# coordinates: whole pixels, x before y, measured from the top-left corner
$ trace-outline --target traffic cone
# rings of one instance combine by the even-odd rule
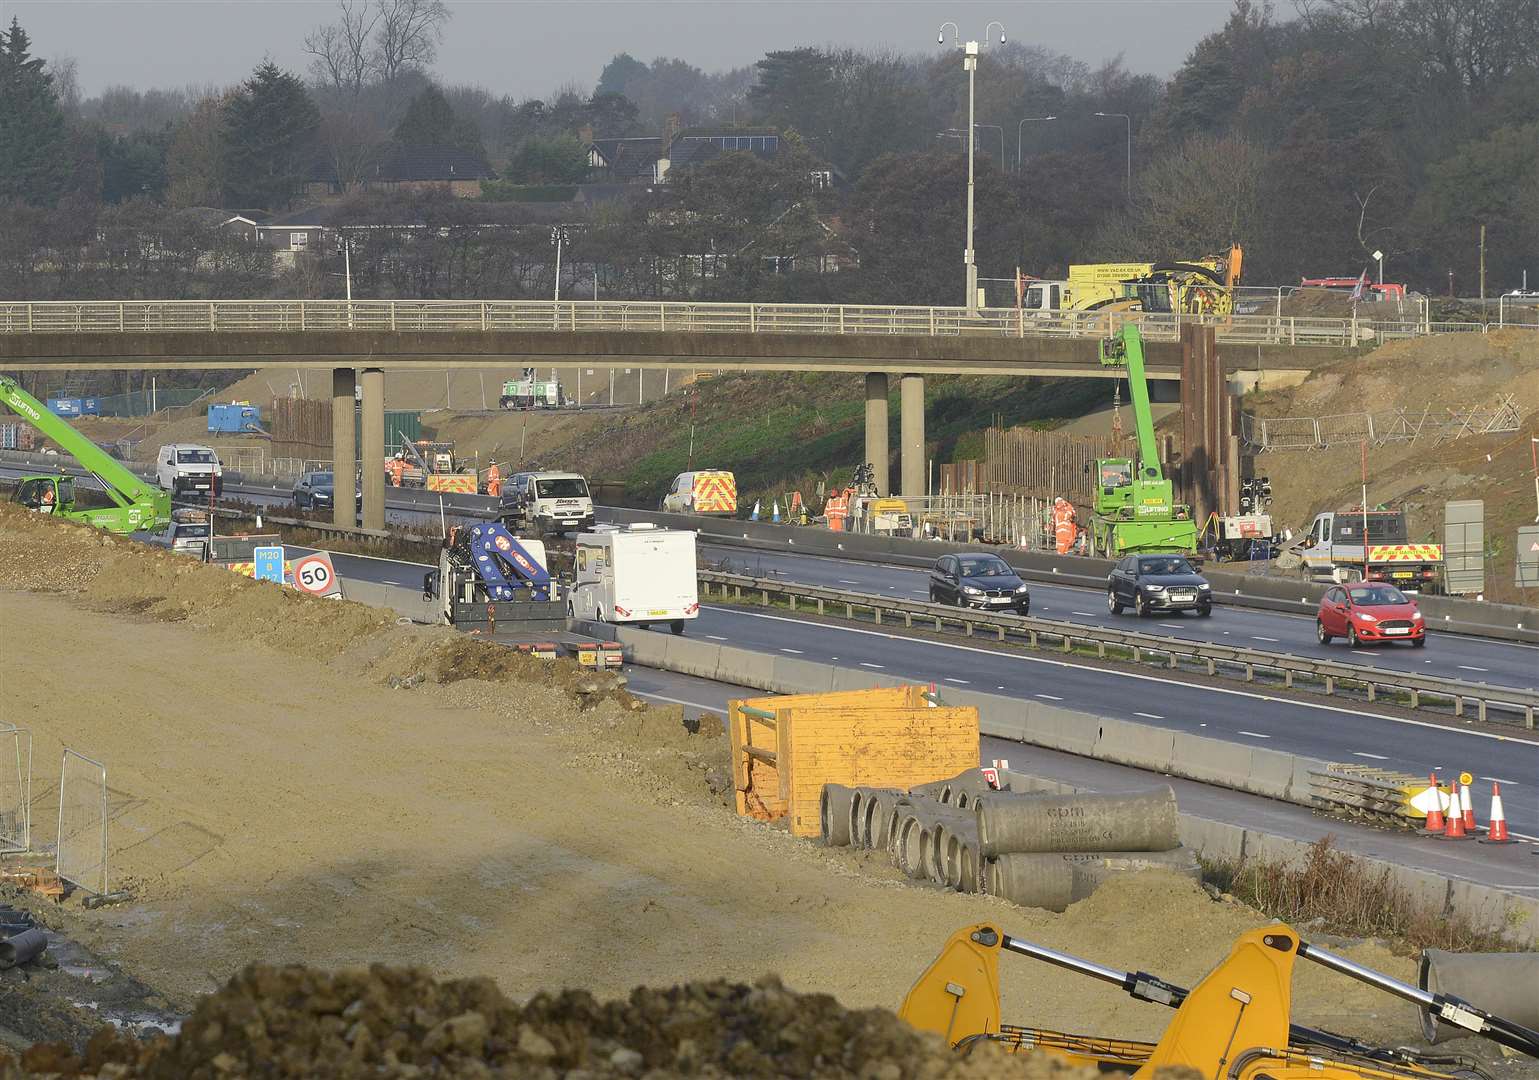
[[[1441,835],[1446,829],[1446,822],[1442,807],[1442,793],[1440,785],[1435,772],[1429,775],[1430,785],[1435,794],[1434,804],[1427,814],[1423,835]]]
[[[1498,782],[1493,782],[1493,788],[1488,835],[1479,841],[1483,843],[1513,843],[1509,836]]]
[[[756,500],[752,509],[749,520],[752,521],[759,521],[761,514],[761,505],[759,500]]]
[[[1447,815],[1447,822],[1446,829],[1439,839],[1452,840],[1466,840],[1472,838],[1464,827],[1460,801],[1456,788],[1451,801],[1450,810]]]
[[[1473,810],[1473,803],[1469,784],[1461,776],[1460,798],[1461,815],[1465,832],[1469,835],[1473,836],[1477,834],[1479,830]]]
[[[772,504],[772,515],[771,522],[777,524],[781,522],[781,513],[777,497]]]

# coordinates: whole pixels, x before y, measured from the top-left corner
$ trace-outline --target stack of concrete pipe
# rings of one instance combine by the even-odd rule
[[[1050,795],[992,790],[981,770],[970,770],[951,779],[917,786],[905,793],[896,789],[826,785],[822,797],[822,838],[826,844],[884,850],[907,876],[963,892],[985,892],[1021,905],[1061,911],[1116,874],[1163,868],[1198,880],[1201,872],[1193,854],[1179,844],[1174,792],[1167,786],[1123,794]]]

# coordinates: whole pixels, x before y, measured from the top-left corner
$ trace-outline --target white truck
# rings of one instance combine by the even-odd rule
[[[575,544],[575,581],[569,592],[568,614],[573,618],[590,621],[647,626],[653,623],[667,623],[674,634],[683,634],[686,621],[698,618],[699,608],[695,531],[661,529],[650,523],[637,523],[622,527],[608,527],[578,535]]]
[[[1444,563],[1442,545],[1410,543],[1404,511],[1348,509],[1317,514],[1298,549],[1306,579],[1338,583],[1367,580],[1391,582],[1404,591],[1417,592],[1435,588]],[[1367,549],[1363,543],[1366,524]]]
[[[222,484],[222,469],[216,453],[211,447],[195,444],[169,444],[161,447],[156,458],[156,479],[160,488],[171,493],[173,498],[183,495],[207,497],[211,489],[214,496],[220,495]]]

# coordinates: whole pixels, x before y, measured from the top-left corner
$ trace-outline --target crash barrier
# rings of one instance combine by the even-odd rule
[[[979,731],[976,709],[933,706],[924,687],[906,686],[729,701],[728,723],[737,813],[765,820],[788,818],[792,835],[815,836],[824,830],[825,784],[905,786],[943,778],[966,768],[976,760]]]
[[[1418,984],[1421,989],[1480,1003],[1488,1010],[1530,1028],[1539,1029],[1539,954],[1528,952],[1471,954],[1425,949],[1420,958]],[[1427,1009],[1417,1008],[1419,1023],[1425,1041],[1435,1044],[1469,1036],[1473,1032],[1456,1024],[1442,1022]]]
[[[58,833],[55,871],[59,877],[90,893],[104,896],[108,891],[108,792],[105,765],[67,748],[62,758],[59,797]]]
[[[1428,786],[1426,778],[1390,772],[1370,767],[1343,763],[1334,763],[1323,769],[1313,769],[1309,772],[1311,796],[1315,805],[1347,817],[1382,825],[1420,827],[1427,815],[1413,806],[1410,802]]]
[[[30,731],[8,724],[0,724],[0,854],[29,851],[31,827],[32,737]]]
[[[1392,694],[1414,710],[1441,701],[1461,718],[1472,705],[1479,722],[1513,722],[1533,731],[1539,703],[1539,692],[1387,670],[1188,639],[1180,639],[1112,628],[885,597],[867,593],[705,570],[698,572],[702,599],[712,594],[766,604],[782,600],[793,610],[823,615],[831,613],[851,619],[867,612],[878,626],[898,620],[908,630],[918,623],[938,631],[958,627],[969,638],[984,630],[998,641],[1071,653],[1078,647],[1095,650],[1097,658],[1106,659],[1108,647],[1130,654],[1135,663],[1154,657],[1173,671],[1183,662],[1200,665],[1209,676],[1239,677],[1253,683],[1259,670],[1276,674],[1286,688],[1330,695],[1345,687],[1359,687],[1371,703],[1382,693]]]

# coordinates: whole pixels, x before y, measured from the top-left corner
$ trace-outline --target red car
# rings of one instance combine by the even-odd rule
[[[1408,640],[1416,647],[1424,647],[1426,642],[1425,621],[1416,604],[1393,586],[1385,583],[1362,582],[1329,587],[1323,596],[1317,616],[1317,635],[1321,644],[1329,644],[1335,637],[1345,637],[1353,648],[1367,643]]]

